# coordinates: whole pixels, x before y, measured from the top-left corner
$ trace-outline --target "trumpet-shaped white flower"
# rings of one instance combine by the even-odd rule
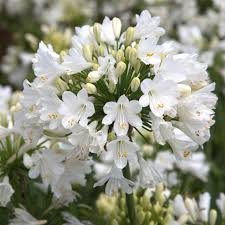
[[[179,121],[173,123],[192,139],[197,143],[201,145],[205,143],[210,137],[209,127],[214,124],[214,120],[212,119],[214,112],[212,109],[214,108],[217,100],[217,97],[211,92],[215,89],[215,84],[211,84],[199,90],[188,96],[179,102],[178,107],[178,111]]]
[[[77,218],[70,214],[66,212],[64,212],[63,215],[63,217],[66,222],[67,223],[62,224],[65,225],[84,225],[84,224],[80,222]]]
[[[11,219],[9,225],[26,225],[24,224],[29,225],[43,225],[47,223],[47,221],[45,220],[39,220],[35,218],[29,213],[24,209],[19,208],[15,208],[15,213],[14,211],[15,217],[16,218]]]
[[[216,201],[217,206],[219,209],[222,215],[223,220],[225,217],[225,194],[224,193],[220,193],[219,197]]]
[[[101,40],[104,42],[108,43],[110,45],[115,45],[116,41],[115,43],[116,38],[114,33],[112,19],[111,21],[108,17],[104,17],[106,18],[104,19],[101,27]]]
[[[144,10],[140,15],[136,15],[137,24],[135,28],[134,38],[137,39],[141,39],[139,38],[144,37],[150,35],[157,37],[158,37],[162,36],[165,32],[163,28],[159,27],[160,22],[160,18],[158,17],[151,17],[151,15],[148,10]]]
[[[152,112],[156,116],[160,117],[163,115],[168,115],[172,117],[176,116],[176,106],[178,102],[178,95],[177,86],[175,82],[168,80],[162,80],[157,77],[156,76],[153,80],[149,79],[145,79],[141,84],[141,89],[144,95],[139,100],[140,104],[144,107],[149,106]]]
[[[2,181],[1,183],[0,181],[0,206],[2,207],[6,207],[6,206],[10,200],[12,195],[13,195],[14,191],[12,187],[9,182],[9,178],[6,176],[5,176]]]
[[[107,182],[106,186],[105,191],[107,195],[111,196],[115,193],[119,191],[117,190],[120,188],[125,192],[129,194],[132,193],[132,188],[134,185],[135,184],[131,181],[125,178],[122,173],[122,170],[114,166],[111,170],[110,173],[101,179],[96,183],[95,182],[94,187],[98,186],[102,186],[103,184]]]
[[[54,51],[52,45],[45,45],[44,42],[40,42],[38,51],[33,60],[33,67],[35,74],[42,82],[46,82],[48,83],[52,81],[53,81],[53,79],[65,73],[63,68],[60,63],[60,56],[55,52]]]
[[[11,88],[8,86],[5,87],[0,85],[0,100],[1,98],[0,105],[0,110],[2,111],[8,109],[8,101],[11,95]]]
[[[106,75],[107,78],[115,84],[117,84],[118,80],[118,78],[116,74],[116,71],[114,65],[115,67],[116,60],[110,55],[103,57],[99,57],[98,60],[99,64],[98,73],[103,76],[104,75]]]
[[[141,127],[142,125],[142,121],[138,115],[137,114],[141,111],[141,107],[138,102],[138,101],[134,100],[130,101],[128,99],[125,95],[122,95],[118,100],[117,102],[109,102],[105,104],[103,109],[105,114],[107,114],[103,119],[102,123],[106,125],[111,125],[114,121],[114,130],[118,136],[126,135],[128,131],[129,125],[129,124],[134,127]]]
[[[159,170],[150,160],[148,161],[146,161],[142,158],[139,159],[140,169],[139,177],[140,181],[140,185],[144,188],[150,188],[154,187],[159,183],[163,182],[163,178],[162,175]]]
[[[53,95],[46,96],[40,99],[41,103],[40,115],[40,119],[46,122],[49,122],[49,128],[52,129],[56,129],[56,128],[60,127],[62,118],[63,117],[59,114],[58,110],[61,104],[62,104],[60,99],[55,95],[51,94]]]
[[[107,150],[110,152],[108,153],[112,153],[115,164],[118,168],[122,169],[127,165],[127,161],[130,162],[135,161],[137,158],[136,152],[137,152],[139,148],[137,144],[128,140],[130,139],[126,136],[122,136],[120,137],[119,137],[115,140],[112,141],[107,144]]]
[[[43,153],[36,152],[32,154],[31,158],[33,162],[33,166],[31,168],[29,172],[29,178],[34,179],[41,175],[43,183],[47,186],[55,183],[63,173],[64,171],[64,167],[62,163],[63,159],[65,158],[61,156],[56,154],[51,150],[48,149],[42,152]]]
[[[95,111],[93,103],[89,101],[87,91],[83,89],[79,91],[77,95],[71,92],[67,91],[63,93],[62,98],[63,102],[59,108],[59,112],[62,116],[63,117],[62,121],[62,125],[67,129],[69,129],[73,128],[76,124],[80,123],[80,124],[85,126],[86,125],[88,121],[87,119],[94,114]]]
[[[80,49],[80,51],[74,48],[72,48],[69,50],[69,54],[64,57],[64,60],[62,64],[63,67],[68,74],[73,74],[78,73],[92,66],[90,62],[87,62],[82,53]]]

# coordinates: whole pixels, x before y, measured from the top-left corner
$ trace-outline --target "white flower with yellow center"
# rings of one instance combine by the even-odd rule
[[[112,152],[113,158],[115,163],[118,168],[123,169],[127,164],[127,162],[131,162],[136,160],[137,158],[136,152],[138,151],[139,147],[136,143],[129,141],[129,138],[126,136],[123,136],[119,137],[115,140],[112,141],[107,144],[107,149],[111,155]]]
[[[130,101],[129,100],[125,95],[122,95],[118,100],[117,102],[108,102],[104,105],[103,110],[106,115],[103,119],[102,123],[106,125],[111,125],[114,121],[114,126],[113,126],[115,133],[119,136],[126,135],[128,131],[130,125],[134,127],[141,127],[142,125],[142,121],[138,113],[140,113],[142,108],[141,107],[138,101],[134,100]]]
[[[163,80],[156,76],[153,80],[149,79],[145,79],[141,84],[141,89],[144,94],[139,100],[140,104],[144,107],[149,106],[153,114],[159,117],[163,115],[168,115],[172,117],[176,116],[176,106],[178,102],[178,96],[177,85],[175,82],[168,80]]]
[[[62,125],[67,129],[71,129],[72,128],[77,124],[79,123],[84,126],[87,124],[88,120],[89,117],[93,115],[95,111],[93,103],[89,101],[87,92],[85,89],[81,89],[78,93],[77,95],[69,91],[64,92],[62,96],[62,98],[63,102],[59,108],[59,112],[63,117],[62,121]]]

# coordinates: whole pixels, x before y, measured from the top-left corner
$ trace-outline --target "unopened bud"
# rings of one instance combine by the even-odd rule
[[[136,92],[140,86],[140,79],[137,77],[133,78],[133,80],[131,82],[131,90],[132,92]]]
[[[126,69],[126,64],[125,63],[121,61],[121,62],[118,63],[116,67],[116,71],[115,69],[116,72],[116,75],[119,76],[123,74]]]
[[[55,83],[56,87],[60,94],[61,94],[69,88],[66,82],[64,82],[61,78],[57,78],[55,81]]]
[[[97,23],[95,23],[93,27],[93,30],[96,41],[99,43],[101,42],[101,24]]]
[[[134,36],[134,28],[133,27],[129,27],[126,32],[125,44],[126,46],[130,45],[133,40]]]
[[[86,45],[84,45],[83,48],[83,53],[84,57],[88,62],[92,62],[92,48],[90,46]]]
[[[116,87],[116,86],[114,82],[110,80],[109,82],[108,89],[109,87],[109,92],[112,93],[113,93]]]
[[[125,56],[126,60],[129,60],[130,56],[130,53],[132,48],[129,46],[128,46],[125,51]]]
[[[92,66],[93,70],[96,70],[94,71],[98,70],[99,66],[99,64],[95,63],[93,63]]]
[[[31,157],[26,153],[25,153],[23,157],[23,163],[26,168],[29,169],[33,166],[33,161]]]
[[[130,55],[129,60],[132,66],[134,66],[136,64],[137,60],[137,50],[135,48],[131,48],[130,53]]]
[[[124,57],[125,59],[123,50],[119,49],[121,50],[118,50],[117,54],[116,52],[116,59],[117,63],[121,61],[124,61]]]
[[[191,200],[193,199],[187,198],[185,201],[185,205],[190,215],[194,222],[195,220],[196,222],[197,216],[196,212],[197,214],[196,209],[196,208],[193,201]]]
[[[140,69],[141,65],[140,61],[138,60],[137,59],[135,66],[134,64],[134,69],[136,73],[138,73]]]
[[[188,221],[189,217],[187,214],[184,214],[180,216],[178,221],[180,225],[181,224],[184,224]]]
[[[101,44],[97,49],[97,54],[100,56],[104,56],[104,48]]]
[[[145,215],[144,210],[143,212],[142,210],[137,213],[138,224],[142,224],[143,223],[145,218]]]
[[[94,85],[91,83],[87,83],[85,86],[86,91],[87,89],[88,94],[92,94],[96,93],[97,90],[96,89],[95,85]]]
[[[88,82],[93,83],[97,82],[101,77],[101,76],[98,71],[91,71],[88,75],[87,80]]]
[[[216,224],[217,216],[217,211],[213,209],[210,210],[209,219],[209,225],[215,225]]]
[[[117,40],[120,36],[121,32],[122,24],[120,19],[116,17],[114,17],[112,21],[113,31],[116,38]]]
[[[178,84],[178,90],[180,94],[182,97],[189,96],[191,94],[191,90],[190,86],[183,84]]]

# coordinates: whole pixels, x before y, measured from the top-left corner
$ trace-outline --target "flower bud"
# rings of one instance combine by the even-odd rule
[[[143,210],[139,211],[137,214],[138,224],[142,224],[143,223],[145,218],[145,214]]]
[[[68,89],[68,87],[67,83],[62,80],[61,78],[57,78],[55,81],[55,83],[56,87],[60,94],[61,94]]]
[[[119,76],[123,74],[126,69],[126,64],[125,63],[121,61],[121,62],[118,63],[116,67],[116,71],[115,69],[116,72],[116,75]]]
[[[118,50],[117,54],[116,52],[116,61],[117,63],[121,61],[124,61],[124,57],[125,59],[123,50],[119,49],[121,50]]]
[[[141,65],[140,61],[138,60],[137,59],[135,66],[134,64],[134,69],[136,73],[138,73],[140,69]]]
[[[208,82],[206,81],[201,81],[197,82],[191,85],[192,90],[196,91],[197,90],[198,90],[206,86],[207,84],[208,86]]]
[[[92,51],[91,47],[87,45],[83,45],[83,53],[84,57],[88,62],[92,62]]]
[[[133,27],[129,27],[126,32],[125,43],[126,46],[130,45],[133,40],[134,34],[134,28]]]
[[[91,83],[87,83],[85,86],[86,91],[87,89],[88,94],[92,94],[96,93],[96,89],[95,85],[94,85]]]
[[[114,82],[110,80],[108,86],[110,94],[111,93],[113,93],[116,87],[115,83]]]
[[[23,163],[26,168],[29,169],[33,166],[33,161],[31,157],[26,153],[25,153],[23,157]]]
[[[185,200],[185,205],[190,215],[194,222],[195,220],[196,222],[197,216],[196,207],[194,201],[192,199],[188,198]]]
[[[88,75],[87,80],[88,82],[93,83],[97,82],[101,77],[101,76],[98,71],[91,71]]]
[[[130,56],[131,48],[132,47],[128,46],[125,51],[125,56],[126,60],[129,60]]]
[[[137,60],[137,50],[135,48],[131,48],[130,53],[130,55],[129,60],[132,66],[134,66],[136,64]]]
[[[61,59],[62,59],[68,54],[64,51],[61,51],[60,54]]]
[[[101,42],[101,24],[97,23],[95,23],[93,27],[93,30],[96,41],[99,43]]]
[[[187,214],[184,214],[180,216],[178,221],[180,225],[181,224],[184,224],[188,221],[189,217]]]
[[[140,85],[140,79],[137,77],[133,78],[133,80],[131,82],[131,90],[132,92],[136,92],[138,89]]]
[[[117,39],[118,39],[121,33],[122,24],[120,19],[116,17],[114,17],[112,21],[112,25],[114,34],[116,38]]]
[[[191,94],[191,90],[190,86],[183,84],[178,84],[178,91],[179,91],[181,96],[183,97],[188,96]]]
[[[217,211],[213,209],[210,210],[209,219],[209,225],[215,225],[216,224],[217,216]]]
[[[100,56],[104,56],[104,48],[101,44],[97,49],[97,54]]]
[[[92,66],[93,70],[98,70],[99,66],[99,64],[95,63],[93,63]]]

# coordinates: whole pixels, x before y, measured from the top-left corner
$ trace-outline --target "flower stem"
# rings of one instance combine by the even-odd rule
[[[135,205],[133,193],[129,194],[126,194],[126,202],[128,213],[130,224],[131,225],[137,225],[136,220],[136,216]],[[123,171],[124,175],[127,179],[130,179],[131,177],[129,165],[128,163],[127,165],[124,169]]]
[[[136,213],[135,208],[135,204],[134,197],[133,193],[129,194],[126,194],[126,202],[128,213],[129,218],[130,222],[130,225],[137,225]],[[123,169],[123,173],[126,178],[130,180],[131,179],[131,175],[130,171],[129,162],[126,167]],[[132,128],[131,126],[128,132],[128,135],[131,142],[132,140],[131,136],[132,134]]]

